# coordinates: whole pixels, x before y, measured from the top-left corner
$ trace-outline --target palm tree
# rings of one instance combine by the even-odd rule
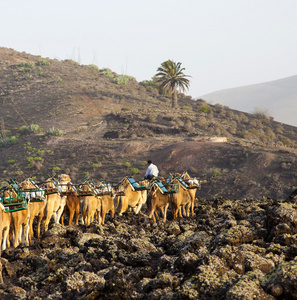
[[[176,108],[178,107],[177,103],[177,99],[178,89],[182,92],[186,91],[189,88],[190,82],[186,77],[191,77],[182,73],[185,69],[181,67],[181,63],[179,62],[177,63],[171,60],[167,60],[161,64],[161,65],[157,70],[158,73],[155,76],[160,85],[164,90],[169,92],[172,96],[172,108]]]

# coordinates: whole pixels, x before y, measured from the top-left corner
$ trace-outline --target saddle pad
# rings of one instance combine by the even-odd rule
[[[37,188],[35,189],[40,189],[36,183],[31,179],[29,179],[32,184]]]
[[[140,185],[136,182],[134,178],[127,178],[129,182],[132,186],[134,189],[139,189],[140,187]]]
[[[76,193],[77,190],[75,186],[74,186],[72,182],[70,182],[70,184],[74,192],[75,191]]]
[[[182,179],[183,178],[178,178],[179,182],[186,188],[190,188],[189,187]]]
[[[160,189],[163,194],[167,193],[168,192],[164,185],[160,182],[162,181],[157,180],[159,181],[156,181],[156,183]]]

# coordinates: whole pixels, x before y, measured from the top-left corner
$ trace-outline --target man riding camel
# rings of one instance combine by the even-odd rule
[[[158,170],[157,166],[152,163],[152,160],[148,160],[148,167],[145,174],[144,179],[150,180],[155,177],[158,177],[159,170]]]

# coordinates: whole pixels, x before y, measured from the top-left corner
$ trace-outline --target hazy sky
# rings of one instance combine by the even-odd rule
[[[297,74],[297,0],[107,0],[0,0],[0,46],[60,60],[72,59],[84,64],[95,64],[100,68],[108,67],[118,74],[127,74],[133,76],[139,81],[151,79],[162,62],[169,59],[182,63],[186,74],[191,75],[191,86],[188,94],[195,97],[218,90],[273,80]]]

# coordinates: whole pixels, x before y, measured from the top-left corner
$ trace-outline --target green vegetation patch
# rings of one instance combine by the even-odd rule
[[[126,85],[129,81],[136,81],[136,79],[132,76],[124,75],[120,75],[116,77],[115,77],[113,81],[114,83],[122,85]]]
[[[105,68],[101,70],[101,74],[108,78],[113,78],[114,76],[112,70],[108,68]]]
[[[49,136],[62,136],[64,134],[63,130],[52,127],[45,133]]]

